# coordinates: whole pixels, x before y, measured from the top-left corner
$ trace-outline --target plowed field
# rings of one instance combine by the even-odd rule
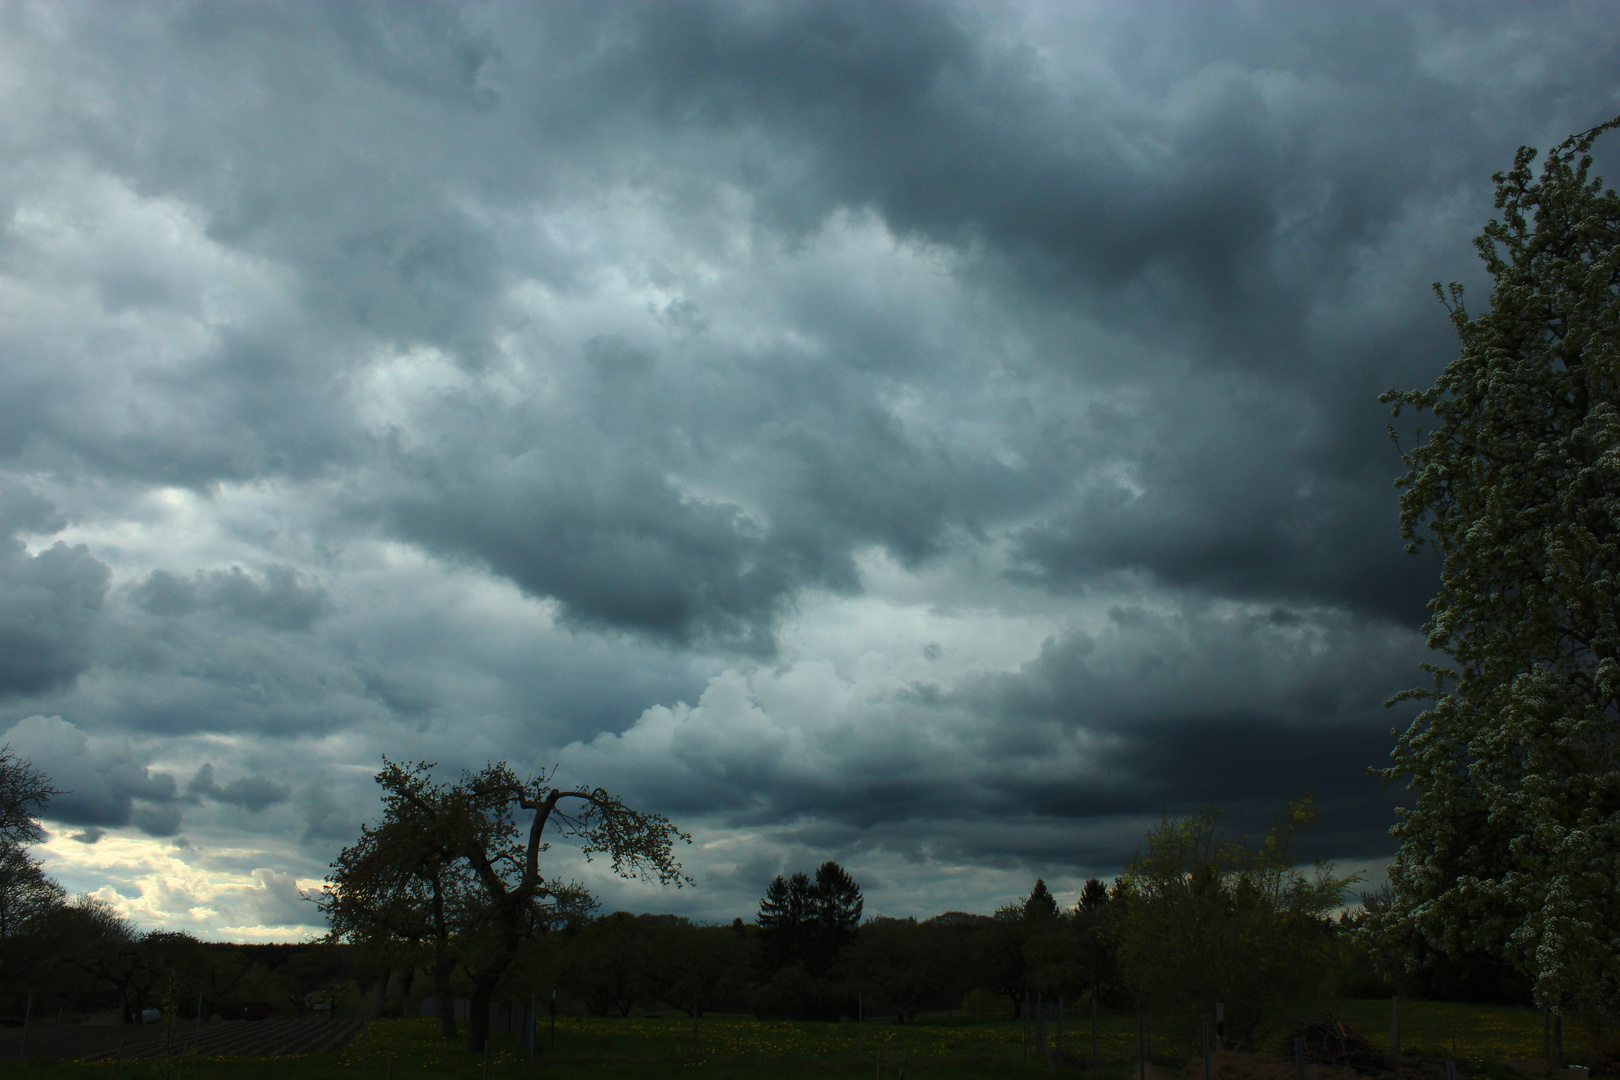
[[[28,1030],[24,1057],[29,1059],[104,1060],[115,1058],[150,1058],[193,1051],[204,1057],[233,1056],[267,1057],[334,1051],[346,1045],[364,1029],[363,1021],[301,1018],[203,1023],[199,1033],[194,1024],[177,1023],[170,1038],[160,1025],[102,1026],[71,1026],[39,1025]],[[15,1060],[21,1038],[21,1029],[7,1029],[0,1033],[0,1059]]]

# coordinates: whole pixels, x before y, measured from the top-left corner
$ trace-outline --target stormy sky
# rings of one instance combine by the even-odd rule
[[[600,4],[51,3],[0,4],[0,738],[67,790],[50,806],[42,859],[67,887],[107,897],[138,923],[236,939],[298,939],[319,922],[301,895],[376,811],[381,757],[435,762],[446,778],[493,760],[610,790],[689,829],[691,890],[625,885],[558,855],[613,908],[750,918],[771,875],[839,858],[864,886],[869,914],[990,911],[1045,878],[1066,904],[1085,877],[1116,874],[1157,815],[1215,803],[1250,830],[1311,789],[1322,817],[1300,853],[1380,875],[1399,793],[1368,777],[1410,715],[1381,703],[1421,679],[1421,626],[1437,567],[1401,550],[1383,389],[1430,384],[1456,349],[1431,281],[1462,281],[1479,307],[1489,295],[1470,242],[1492,211],[1491,172],[1620,112],[1620,24],[1608,5],[728,3]]]

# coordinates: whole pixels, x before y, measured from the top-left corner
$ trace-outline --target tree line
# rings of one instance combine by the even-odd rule
[[[14,989],[0,1007],[17,1013],[27,992],[42,1010],[117,1011],[127,1023],[153,1008],[186,1018],[336,1010],[353,1016],[417,1014],[429,1000],[446,1036],[487,1038],[491,1001],[537,1002],[544,1008],[605,1017],[652,1011],[751,1013],[766,1018],[835,1020],[859,1016],[911,1023],[921,1014],[964,1009],[1027,1017],[1037,1002],[1151,1010],[1164,1031],[1195,1032],[1214,1001],[1225,1004],[1228,1043],[1256,1046],[1300,998],[1388,993],[1392,967],[1366,928],[1388,902],[1387,889],[1342,912],[1353,879],[1295,866],[1294,842],[1315,816],[1309,797],[1290,805],[1265,835],[1253,839],[1230,832],[1217,810],[1164,817],[1111,886],[1094,877],[1065,905],[1038,878],[1028,895],[989,914],[949,912],[929,918],[867,917],[860,883],[836,860],[768,882],[752,919],[704,926],[674,915],[601,913],[582,886],[542,875],[547,825],[628,873],[684,882],[672,852],[684,836],[663,818],[637,813],[601,790],[550,788],[541,777],[522,782],[503,764],[441,782],[423,765],[385,764],[377,778],[384,794],[382,819],[339,855],[319,906],[331,922],[325,940],[285,946],[204,943],[183,932],[137,929],[98,897],[67,897],[30,856],[23,841],[40,838],[36,815],[54,792],[46,778],[0,750],[0,790],[12,800],[0,902],[0,981]],[[1402,983],[1407,993],[1526,1001],[1527,983],[1480,978],[1481,956],[1434,968],[1429,984]],[[453,1003],[470,1003],[460,1021]]]

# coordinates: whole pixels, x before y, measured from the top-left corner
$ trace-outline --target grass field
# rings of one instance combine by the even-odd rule
[[[710,1016],[694,1025],[684,1017],[613,1019],[558,1018],[554,1039],[544,1021],[538,1033],[538,1059],[532,1066],[517,1036],[502,1033],[493,1037],[488,1061],[490,1077],[620,1078],[701,1077],[715,1080],[767,1077],[789,1080],[834,1074],[889,1080],[934,1080],[1032,1076],[1048,1072],[1045,1063],[1035,1060],[1023,1022],[936,1016],[906,1027],[887,1023],[778,1023],[733,1016]],[[357,1080],[472,1078],[483,1075],[484,1058],[440,1037],[434,1020],[384,1020],[371,1024],[366,1035],[336,1052],[263,1058],[187,1057],[166,1061],[0,1063],[0,1077],[112,1080],[116,1067],[118,1080],[256,1080],[287,1077]],[[1453,1057],[1471,1071],[1501,1072],[1497,1066],[1505,1057],[1538,1057],[1541,1046],[1541,1015],[1530,1010],[1425,1002],[1402,1004],[1403,1049],[1408,1053]],[[1122,1080],[1135,1074],[1136,1022],[1133,1014],[1103,1014],[1097,1031],[1102,1080]],[[1388,1043],[1389,1001],[1326,1002],[1341,1019],[1380,1045]],[[1074,1065],[1085,1066],[1090,1056],[1090,1015],[1068,1016],[1064,1044]],[[1183,1051],[1150,1038],[1149,1057],[1176,1061]],[[1584,1045],[1577,1032],[1565,1031],[1566,1059],[1579,1062]],[[1051,1024],[1047,1036],[1055,1046],[1056,1026]]]
[[[1403,1000],[1401,1006],[1402,1054],[1447,1057],[1477,1068],[1509,1058],[1539,1058],[1542,1048],[1542,1018],[1540,1012],[1520,1008]],[[1330,1006],[1340,1019],[1383,1048],[1389,1045],[1390,1001],[1337,1001]],[[1589,1049],[1587,1039],[1576,1024],[1566,1022],[1563,1033],[1564,1059],[1575,1064],[1584,1061]]]

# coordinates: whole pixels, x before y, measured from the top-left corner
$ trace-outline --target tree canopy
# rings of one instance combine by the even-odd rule
[[[28,851],[26,846],[40,841],[44,834],[37,817],[53,795],[62,794],[45,775],[15,754],[9,746],[0,746],[0,976],[13,979],[28,962],[26,950],[18,951],[14,941],[63,904],[66,895],[60,885],[46,875],[40,863]]]
[[[1430,702],[1400,738],[1385,777],[1406,783],[1416,799],[1393,830],[1403,845],[1390,873],[1395,898],[1368,925],[1385,943],[1400,943],[1400,963],[1416,970],[1428,954],[1486,949],[1530,975],[1538,1003],[1553,1009],[1620,1006],[1620,710],[1620,386],[1620,198],[1590,174],[1593,144],[1617,119],[1565,140],[1534,174],[1535,149],[1521,147],[1510,170],[1494,175],[1498,211],[1474,243],[1494,283],[1488,311],[1470,315],[1460,286],[1435,287],[1462,342],[1459,354],[1429,389],[1386,392],[1381,401],[1432,413],[1437,425],[1403,454],[1401,528],[1410,552],[1431,545],[1441,559],[1441,581],[1425,628],[1428,644],[1449,661],[1426,665],[1434,686],[1398,696]]]
[[[637,812],[603,789],[552,787],[546,773],[524,781],[502,761],[450,784],[434,780],[428,762],[409,766],[386,761],[375,779],[384,791],[384,816],[380,825],[364,827],[359,841],[338,855],[322,905],[336,934],[361,943],[388,937],[432,936],[435,983],[447,1032],[455,1031],[448,1010],[450,970],[458,963],[466,967],[472,982],[467,1038],[468,1049],[481,1049],[488,1035],[489,1001],[526,938],[553,918],[590,905],[589,897],[579,884],[543,876],[539,858],[548,848],[546,829],[574,841],[587,859],[605,855],[615,873],[679,886],[688,883],[673,855],[673,842],[690,840],[661,815]],[[526,830],[518,825],[517,814],[532,812]]]
[[[1288,1007],[1315,987],[1326,964],[1333,931],[1327,915],[1340,905],[1346,887],[1360,878],[1336,876],[1329,865],[1318,863],[1311,875],[1296,870],[1292,840],[1315,819],[1315,810],[1309,795],[1289,805],[1267,834],[1255,843],[1224,830],[1219,810],[1166,818],[1146,836],[1146,849],[1135,856],[1118,880],[1109,909],[1117,928],[1121,965],[1144,1005],[1170,1018],[1189,1040],[1217,1002],[1226,1005],[1226,1034],[1237,1047],[1256,1047]]]

